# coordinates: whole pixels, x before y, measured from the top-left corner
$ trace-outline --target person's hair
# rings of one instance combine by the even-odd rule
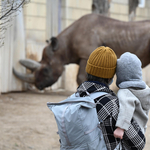
[[[108,85],[108,84],[110,80],[111,79],[105,78],[103,78],[97,77],[87,73],[87,81],[97,81]]]

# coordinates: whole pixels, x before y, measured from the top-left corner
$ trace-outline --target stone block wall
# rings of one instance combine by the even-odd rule
[[[43,1],[37,0],[31,0],[31,1],[28,5],[24,7],[24,17],[25,29],[27,42],[29,40],[33,40],[39,42],[45,41],[43,40],[46,39],[46,32],[45,34],[46,30],[46,0],[41,0]]]
[[[148,19],[149,21],[150,17],[150,0],[145,0],[145,6],[143,7],[138,7],[136,11],[136,16],[135,20],[139,21],[140,20],[147,20]]]
[[[128,0],[112,0],[110,4],[110,17],[116,19],[124,21],[128,21]]]

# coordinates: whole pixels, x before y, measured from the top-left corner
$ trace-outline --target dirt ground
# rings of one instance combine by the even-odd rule
[[[52,113],[48,108],[46,104],[48,102],[57,102],[62,100],[68,97],[68,96],[73,93],[69,92],[57,91],[58,92],[38,93],[32,92],[14,93],[4,94],[0,95],[0,150],[59,150],[59,137],[57,134],[57,126],[54,117]],[[146,135],[147,139],[147,143],[145,149],[143,150],[150,150],[150,121],[149,121],[147,130]]]

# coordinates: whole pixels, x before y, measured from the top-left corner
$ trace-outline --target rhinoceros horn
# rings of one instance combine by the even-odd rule
[[[41,64],[33,60],[29,59],[22,59],[24,60],[19,60],[20,64],[22,65],[28,69],[32,70],[30,71],[35,71],[37,69],[41,66]]]
[[[29,83],[33,83],[31,84],[35,83],[35,79],[34,74],[24,74],[18,73],[13,67],[13,72],[15,76],[19,78],[21,80]]]

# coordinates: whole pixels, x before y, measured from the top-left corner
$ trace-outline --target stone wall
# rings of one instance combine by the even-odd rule
[[[46,46],[45,45],[46,35],[46,0],[31,0],[29,4],[25,7],[24,8],[24,21],[25,25],[26,41],[26,54],[27,58],[30,58],[35,60],[39,60],[41,57],[42,47]]]
[[[110,17],[115,19],[124,21],[128,21],[128,0],[112,0],[110,4]]]

